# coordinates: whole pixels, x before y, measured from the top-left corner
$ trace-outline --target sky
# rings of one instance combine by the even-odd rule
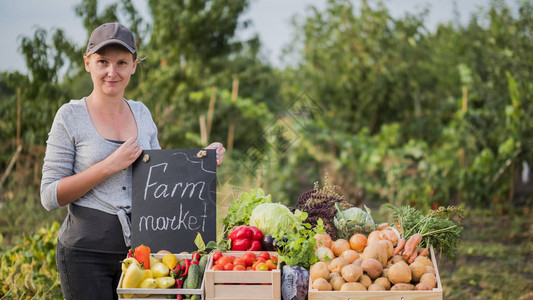
[[[81,46],[86,42],[86,34],[80,18],[75,15],[74,7],[82,1],[62,0],[0,0],[0,37],[2,37],[2,47],[0,47],[0,71],[19,71],[26,74],[26,68],[24,60],[19,50],[21,36],[31,37],[36,28],[42,28],[49,31],[58,28],[62,29],[70,40]],[[239,37],[244,39],[257,33],[263,45],[263,54],[275,65],[281,64],[280,56],[283,48],[291,41],[293,32],[290,21],[294,15],[304,17],[307,7],[312,4],[321,9],[326,7],[327,0],[251,0],[250,6],[241,18],[252,20],[252,26],[245,30],[237,33]],[[466,23],[472,13],[478,11],[481,6],[487,6],[491,0],[383,0],[393,17],[401,17],[407,12],[420,12],[425,6],[431,10],[427,20],[428,29],[435,28],[437,24],[450,21],[454,18],[454,2],[460,14],[460,21]],[[147,4],[147,0],[131,0],[144,19],[150,19]],[[101,7],[115,1],[111,0],[99,0]],[[353,3],[359,4],[360,0]]]

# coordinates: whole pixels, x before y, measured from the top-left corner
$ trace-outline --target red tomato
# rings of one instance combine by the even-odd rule
[[[276,263],[272,260],[270,260],[272,259],[268,260],[265,262],[267,265],[269,270],[272,270],[277,268],[277,267]]]
[[[261,252],[259,255],[259,257],[261,257],[265,259],[265,260],[269,260],[270,258],[270,254],[267,252]]]
[[[258,271],[268,271],[269,269],[266,263],[262,262],[258,263],[255,267],[255,270]]]
[[[216,264],[218,264],[224,266],[229,263],[233,264],[233,257],[231,256],[223,256],[217,260]]]
[[[247,269],[245,270],[249,271],[254,270],[253,267],[249,266],[245,268]]]
[[[250,252],[248,252],[244,254],[242,258],[245,260],[247,266],[251,266],[256,260],[257,259],[254,253]]]
[[[246,267],[242,265],[234,265],[233,271],[246,271]]]
[[[278,257],[276,256],[271,256],[272,257],[269,259],[273,260],[276,264],[278,261]]]
[[[211,268],[213,269],[211,270],[220,271],[224,270],[224,267],[220,265],[215,265]]]
[[[241,265],[245,267],[246,267],[246,261],[242,258],[235,258],[233,262],[234,265]]]
[[[213,260],[216,261],[221,257],[222,257],[222,253],[220,252],[214,252],[213,255]]]
[[[232,263],[228,263],[224,265],[223,269],[226,271],[230,271],[234,269],[234,265]]]
[[[266,259],[262,257],[258,257],[257,260],[257,262],[266,262]]]

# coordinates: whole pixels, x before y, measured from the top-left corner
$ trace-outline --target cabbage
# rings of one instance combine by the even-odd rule
[[[263,203],[255,207],[250,216],[250,226],[256,226],[265,235],[271,235],[276,237],[293,230],[295,225],[298,220],[285,205],[278,203]]]
[[[337,234],[337,238],[349,240],[352,235],[356,233],[361,233],[367,235],[371,232],[375,230],[376,226],[372,218],[369,207],[364,206],[366,212],[361,209],[357,207],[354,207],[341,211],[340,206],[336,202],[337,213],[334,218],[334,224]]]

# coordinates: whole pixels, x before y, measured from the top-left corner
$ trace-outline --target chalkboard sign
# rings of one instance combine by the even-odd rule
[[[198,249],[193,242],[199,231],[205,241],[216,241],[216,167],[215,150],[195,149],[167,149],[163,150],[145,150],[133,165],[133,178],[131,226],[131,234],[132,248],[141,244],[149,246],[154,253],[160,250],[167,250],[173,253],[179,253],[183,251],[191,252]]]

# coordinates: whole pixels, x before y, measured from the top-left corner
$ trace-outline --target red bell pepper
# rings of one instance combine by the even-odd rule
[[[231,241],[231,251],[262,251],[262,244],[263,234],[258,228],[254,226],[249,226],[242,225],[233,227],[228,237]]]
[[[141,246],[136,247],[134,251],[134,256],[141,266],[146,270],[150,269],[150,253],[151,249],[147,246],[143,245],[139,245]]]

